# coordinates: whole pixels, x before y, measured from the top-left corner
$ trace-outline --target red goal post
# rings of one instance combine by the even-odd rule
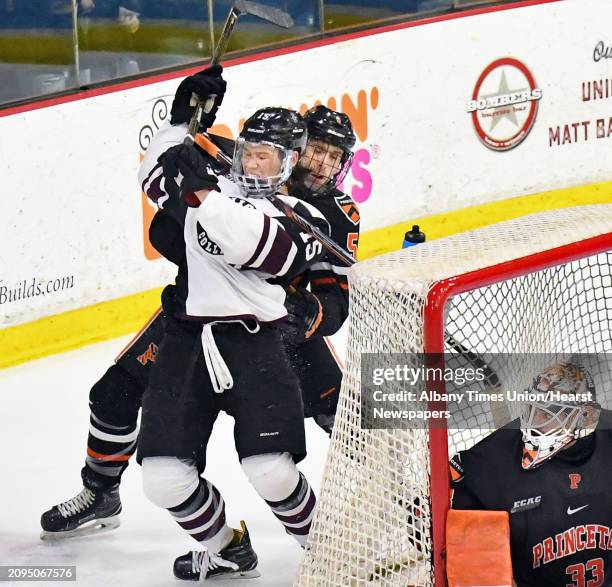
[[[349,585],[410,586],[446,586],[443,556],[446,514],[449,504],[448,452],[468,448],[496,427],[490,414],[469,415],[483,427],[469,430],[447,430],[437,425],[421,430],[361,428],[361,353],[449,353],[449,333],[474,353],[498,352],[546,353],[612,352],[609,322],[612,318],[612,203],[542,212],[394,252],[358,264],[349,274],[351,301],[346,366],[339,405],[308,548],[295,582],[296,586],[345,587]]]

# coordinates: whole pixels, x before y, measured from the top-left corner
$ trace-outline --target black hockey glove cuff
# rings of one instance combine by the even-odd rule
[[[198,207],[200,202],[193,192],[201,190],[213,190],[220,191],[217,177],[212,170],[205,155],[194,145],[179,144],[172,147],[162,154],[158,160],[163,169],[165,190],[170,196],[183,198],[190,207]],[[182,176],[180,180],[178,175]]]
[[[299,344],[314,335],[323,318],[323,308],[317,296],[313,294],[305,288],[297,288],[291,287],[288,291],[286,298],[285,304],[288,314],[287,321],[283,330],[283,338],[288,342],[295,344]]]
[[[210,111],[202,114],[199,131],[207,130],[214,122],[217,111],[222,102],[226,89],[226,83],[222,76],[223,67],[217,65],[203,70],[184,79],[180,84],[176,92],[171,108],[170,124],[175,125],[189,122],[195,109],[195,104],[192,103],[192,94],[196,95],[197,99],[204,101],[211,96],[215,96],[213,105]]]

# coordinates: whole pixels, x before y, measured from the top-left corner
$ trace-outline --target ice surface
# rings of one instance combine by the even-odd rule
[[[171,519],[169,514],[150,503],[142,494],[140,467],[133,461],[124,474],[121,489],[122,509],[120,529],[99,535],[47,542],[40,541],[40,514],[51,506],[72,497],[81,489],[80,470],[84,462],[89,421],[88,394],[90,387],[103,373],[131,337],[124,337],[0,371],[0,444],[2,455],[0,481],[0,565],[77,565],[77,584],[89,587],[126,586],[158,587],[178,584],[172,573],[173,558],[199,546]],[[294,540],[285,533],[281,525],[251,487],[241,471],[233,444],[232,419],[222,414],[217,421],[208,449],[206,476],[218,487],[225,499],[228,523],[236,527],[241,519],[246,520],[259,561],[260,578],[241,581],[213,581],[215,586],[240,585],[275,587],[290,587],[303,552]],[[310,420],[306,420],[308,456],[299,466],[318,493],[329,438]],[[344,331],[333,337],[340,356],[344,356]]]

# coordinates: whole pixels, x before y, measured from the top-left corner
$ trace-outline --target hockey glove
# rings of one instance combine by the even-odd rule
[[[297,288],[291,287],[287,293],[285,304],[288,314],[288,318],[284,328],[283,337],[287,342],[294,344],[299,344],[309,338],[315,333],[323,318],[323,308],[318,298],[305,288]]]
[[[223,99],[226,88],[226,83],[222,76],[223,66],[217,65],[203,70],[184,79],[180,84],[177,90],[172,104],[170,121],[172,125],[189,123],[196,106],[192,101],[192,94],[196,95],[197,99],[204,101],[211,96],[215,96],[214,102],[210,111],[203,113],[200,122],[200,131],[208,129],[214,122],[217,111]]]
[[[335,414],[317,414],[313,416],[313,418],[317,425],[321,428],[331,437],[333,431],[333,427],[335,418]]]
[[[213,172],[206,157],[197,146],[180,144],[172,147],[162,154],[158,160],[163,169],[165,190],[172,198],[183,198],[189,207],[197,207],[200,203],[194,192],[201,190],[213,190],[220,191],[217,177]],[[179,173],[182,177],[179,181]]]

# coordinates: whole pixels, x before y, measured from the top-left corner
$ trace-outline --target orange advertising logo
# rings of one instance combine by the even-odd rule
[[[344,92],[340,98],[332,96],[323,101],[318,99],[312,104],[302,103],[297,109],[302,115],[311,107],[324,103],[330,109],[346,113],[351,120],[358,142],[355,149],[352,168],[338,189],[349,194],[353,200],[359,204],[368,200],[372,194],[374,181],[369,166],[371,160],[377,158],[380,152],[378,145],[367,144],[369,133],[369,118],[372,112],[379,107],[379,89],[374,86],[368,91],[361,89],[354,96]],[[144,125],[140,132],[141,162],[152,136],[168,115],[168,106],[162,98],[154,103],[151,116],[153,125]],[[154,203],[149,200],[145,194],[141,193],[143,219],[143,251],[146,259],[153,261],[162,257],[151,244],[148,236],[151,223],[157,209]],[[246,118],[241,118],[238,122],[236,134],[228,125],[222,123],[216,124],[210,128],[210,133],[233,139],[240,132]]]

